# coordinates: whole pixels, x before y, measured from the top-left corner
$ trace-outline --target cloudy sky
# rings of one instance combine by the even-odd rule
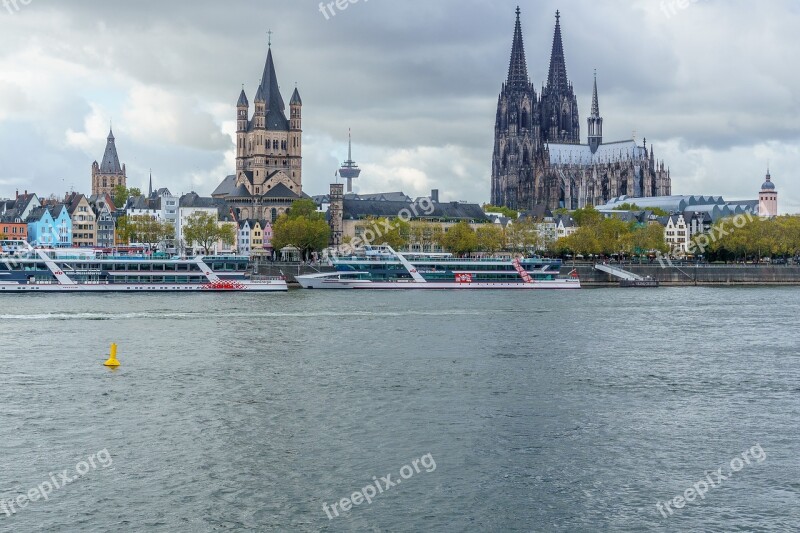
[[[168,186],[175,194],[194,190],[207,196],[234,167],[235,103],[243,83],[251,102],[267,55],[267,31],[272,29],[272,48],[285,102],[297,83],[304,103],[304,190],[311,195],[325,193],[339,163],[345,158],[348,127],[354,131],[354,158],[364,170],[356,189],[362,192],[401,190],[414,197],[439,187],[443,200],[488,201],[494,120],[498,92],[507,72],[516,2],[501,0],[359,0],[324,16],[317,0],[170,1],[166,0],[0,0],[0,196],[13,196],[16,189],[62,194],[68,190],[90,191],[90,163],[101,158],[111,120],[121,160],[127,164],[129,185],[145,187],[151,167],[156,186]],[[800,182],[795,179],[800,163],[800,35],[800,4],[794,0],[691,0],[681,9],[677,0],[544,1],[522,5],[522,19],[529,73],[537,88],[546,77],[556,9],[560,9],[568,73],[577,91],[584,143],[593,69],[597,69],[605,140],[645,137],[672,169],[674,194],[721,194],[730,199],[755,198],[768,164],[780,194],[780,211],[800,213]]]

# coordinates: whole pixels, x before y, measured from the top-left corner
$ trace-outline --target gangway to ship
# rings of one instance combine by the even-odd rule
[[[607,273],[620,279],[621,280],[632,280],[641,281],[645,279],[641,276],[636,274],[607,264],[595,264],[594,269]]]

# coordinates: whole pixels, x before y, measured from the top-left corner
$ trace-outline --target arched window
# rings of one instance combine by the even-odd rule
[[[272,208],[271,211],[271,221],[274,222],[277,220],[278,215],[277,210],[276,208]]]

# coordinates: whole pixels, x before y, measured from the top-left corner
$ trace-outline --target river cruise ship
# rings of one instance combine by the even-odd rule
[[[247,291],[263,292],[288,291],[287,283],[283,277],[255,277],[248,274],[249,258],[239,256],[200,256],[192,258],[175,258],[163,256],[140,254],[117,255],[113,252],[91,249],[11,249],[4,247],[5,252],[0,255],[0,293],[61,292],[181,292],[204,291],[208,292]]]
[[[508,289],[520,290],[541,289],[580,289],[580,281],[574,270],[564,277],[560,275],[562,264],[559,259],[496,257],[474,258],[457,258],[449,254],[435,254],[396,252],[390,247],[385,246],[369,247],[347,256],[329,256],[329,263],[337,270],[333,272],[296,276],[297,281],[303,288],[316,289]]]

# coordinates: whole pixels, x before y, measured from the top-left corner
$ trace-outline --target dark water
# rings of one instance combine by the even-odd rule
[[[678,289],[516,293],[404,293],[298,292],[264,295],[6,296],[0,303],[0,498],[12,499],[77,466],[86,474],[8,517],[0,507],[1,531],[698,531],[798,531],[800,527],[800,332],[800,290],[793,288]],[[664,519],[655,504],[672,499],[757,445],[762,449],[728,480]],[[330,521],[323,508],[389,475],[402,482]],[[118,342],[121,368],[113,373],[101,365],[111,342]]]

